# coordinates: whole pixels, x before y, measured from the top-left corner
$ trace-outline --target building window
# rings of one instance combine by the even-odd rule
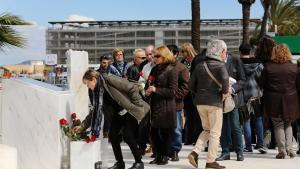
[[[133,40],[117,40],[116,45],[118,47],[131,47],[135,46],[135,41]]]
[[[137,42],[136,46],[139,47],[145,47],[151,44],[155,45],[153,44],[155,44],[155,40],[153,39],[149,39],[151,40],[137,40]]]
[[[155,32],[153,31],[137,31],[136,34],[137,37],[154,37],[155,36]]]
[[[115,41],[113,40],[98,40],[97,43],[97,47],[115,47]]]
[[[185,31],[178,31],[178,36],[191,37],[191,31],[189,30]]]
[[[176,35],[176,31],[164,31],[164,37],[175,37]]]
[[[134,38],[135,36],[135,32],[118,32],[117,34],[117,38]]]
[[[96,34],[97,38],[114,38],[115,37],[115,33],[113,32],[97,32]]]
[[[176,44],[174,45],[178,44],[176,43],[176,39],[165,39],[164,42],[164,44],[168,45],[172,44]]]

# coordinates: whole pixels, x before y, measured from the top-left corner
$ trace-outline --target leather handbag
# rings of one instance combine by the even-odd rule
[[[232,111],[235,107],[235,103],[231,95],[230,95],[228,96],[227,96],[223,102],[223,113],[227,113]],[[204,60],[204,67],[206,71],[213,81],[221,88],[222,88],[222,84],[215,78],[209,69],[206,62]]]

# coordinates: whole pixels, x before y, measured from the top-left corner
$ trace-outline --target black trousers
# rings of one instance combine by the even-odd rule
[[[136,138],[137,140],[138,127],[138,123],[136,119],[129,113],[126,113],[126,114],[122,116],[118,114],[113,116],[112,119],[110,129],[110,139],[115,157],[115,159],[119,162],[123,162],[123,158],[120,144],[122,140],[122,136],[124,140],[127,144],[128,144],[134,157],[136,162],[141,162],[142,155],[137,145]]]
[[[152,142],[157,154],[159,155],[168,156],[168,152],[170,147],[172,132],[175,129],[173,128],[157,128],[151,127],[151,138]]]
[[[138,136],[138,144],[141,151],[145,151],[147,147],[147,143],[151,142],[149,141],[150,133],[150,113],[148,113],[142,120],[139,125],[138,130],[139,135]]]

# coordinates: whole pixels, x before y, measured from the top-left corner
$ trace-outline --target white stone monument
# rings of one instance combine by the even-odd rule
[[[17,152],[16,148],[0,144],[0,168],[3,169],[17,169]]]
[[[84,51],[74,51],[70,49],[66,52],[67,60],[68,80],[69,85],[69,89],[74,95],[74,110],[76,114],[77,114],[79,119],[83,120],[84,118],[88,113],[88,105],[89,101],[88,94],[88,90],[86,86],[82,83],[82,78],[86,70],[88,70],[88,53]]]

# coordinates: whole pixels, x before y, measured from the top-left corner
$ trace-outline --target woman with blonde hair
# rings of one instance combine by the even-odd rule
[[[184,130],[184,144],[187,145],[195,144],[198,138],[198,137],[202,130],[202,127],[201,120],[198,114],[197,109],[193,104],[191,93],[190,92],[185,96],[184,101],[184,115],[185,119]],[[192,73],[192,62],[197,54],[192,44],[188,42],[182,44],[181,49],[181,54],[184,58],[180,61],[189,69],[191,75]]]
[[[171,141],[172,132],[177,125],[177,117],[176,110],[175,95],[177,90],[178,82],[178,72],[174,68],[175,59],[173,55],[169,49],[165,46],[162,46],[154,49],[154,61],[156,65],[151,71],[147,81],[148,87],[146,85],[146,94],[150,99],[150,104],[151,112],[150,116],[151,120],[151,138],[153,147],[156,151],[156,156],[154,160],[149,163],[152,164],[164,165],[168,163],[168,152]]]
[[[287,155],[291,158],[295,157],[295,153],[292,149],[292,141],[293,135],[292,131],[291,122],[300,117],[299,113],[298,96],[297,92],[300,88],[300,74],[296,64],[293,64],[291,61],[292,57],[289,48],[285,44],[275,45],[272,52],[271,61],[266,63],[262,73],[260,84],[264,91],[264,108],[266,113],[272,120],[274,126],[275,136],[276,141],[278,149],[278,153],[276,156],[277,159],[284,159]]]
[[[194,48],[192,44],[188,42],[184,43],[183,43],[181,47],[181,53],[183,57],[183,60],[181,62],[186,65],[186,66],[189,70],[191,69],[191,65],[192,61],[197,54],[197,53]]]

